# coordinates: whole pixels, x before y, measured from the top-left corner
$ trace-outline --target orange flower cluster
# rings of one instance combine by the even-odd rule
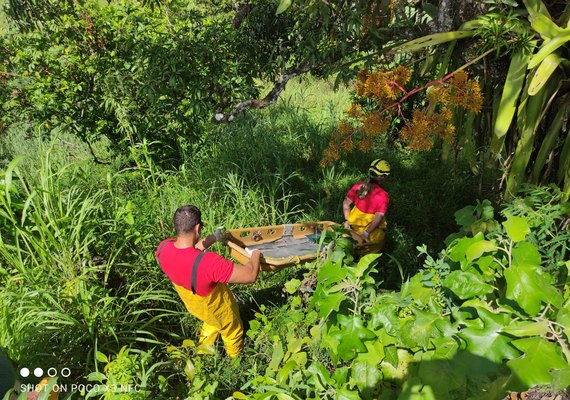
[[[376,111],[363,115],[361,119],[362,121],[364,133],[370,136],[376,136],[386,132],[389,125],[389,122],[385,115],[385,114]]]
[[[433,145],[434,137],[439,137],[448,144],[455,140],[455,127],[452,122],[454,108],[460,108],[477,113],[481,111],[483,100],[479,83],[470,79],[466,71],[460,71],[439,81],[435,81],[410,92],[404,87],[411,79],[411,70],[401,66],[387,72],[362,70],[358,73],[355,91],[356,100],[346,111],[346,119],[342,120],[333,134],[321,162],[322,166],[340,159],[341,153],[349,153],[356,149],[365,152],[372,150],[375,136],[386,133],[394,116],[398,115],[405,121],[405,127],[398,132],[409,148],[420,151],[430,149]],[[401,110],[401,104],[410,96],[430,87],[427,97],[428,103],[425,108],[414,110],[411,122],[407,121]]]
[[[470,80],[467,72],[461,70],[456,73],[447,81],[440,85],[433,88],[428,94],[428,98],[433,104],[438,102],[444,105],[450,105],[464,108],[475,113],[479,113],[482,107],[483,100],[479,83],[473,80]]]
[[[355,103],[351,103],[350,105],[345,112],[347,115],[353,118],[358,118],[361,116],[362,112],[362,108],[359,104]]]
[[[342,120],[335,131],[333,131],[331,139],[324,153],[324,155],[320,163],[321,167],[323,167],[331,163],[339,160],[342,152],[349,152],[353,150],[354,146],[352,142],[352,137],[356,131],[347,120]]]
[[[373,99],[383,108],[388,106],[405,93],[403,88],[409,81],[411,77],[411,71],[405,67],[400,66],[392,70],[386,72],[378,71],[362,70],[358,73],[355,94],[360,97],[369,98]]]
[[[439,113],[430,113],[425,110],[415,110],[412,118],[412,122],[400,130],[400,136],[406,141],[409,148],[414,150],[421,151],[429,150],[433,145],[433,140],[434,136],[438,136],[448,143],[452,142],[455,136],[455,126],[450,123],[452,116],[450,109],[445,108]]]

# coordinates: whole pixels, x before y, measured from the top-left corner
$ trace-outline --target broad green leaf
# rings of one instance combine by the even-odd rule
[[[493,256],[490,255],[481,257],[473,263],[480,269],[483,275],[483,279],[487,282],[491,282],[495,280],[495,273],[498,271],[502,271],[502,267],[496,261]]]
[[[364,256],[359,260],[357,265],[353,269],[354,275],[357,279],[358,278],[362,277],[364,274],[371,266],[378,257],[380,257],[380,254],[368,254]]]
[[[540,148],[535,158],[530,179],[530,183],[538,183],[543,170],[549,161],[551,153],[559,144],[561,131],[565,126],[567,116],[570,115],[570,96],[566,96],[566,100],[559,106],[554,116],[550,121],[544,138],[540,146]],[[559,166],[562,166],[563,160],[561,156]]]
[[[503,313],[496,314],[485,308],[477,308],[477,312],[483,324],[483,328],[472,327],[466,328],[458,334],[467,344],[466,350],[473,354],[487,359],[494,363],[501,364],[505,359],[509,360],[519,356],[519,352],[511,345],[511,339],[507,336],[502,334],[502,330],[511,323],[511,318],[509,314]]]
[[[422,281],[422,277],[420,274],[416,274],[411,278],[407,287],[408,295],[412,297],[417,304],[423,305],[427,305],[432,297],[434,293],[433,287],[427,287]]]
[[[481,240],[469,246],[466,250],[466,256],[469,261],[472,261],[480,257],[485,253],[492,252],[498,249],[494,242],[485,240]]]
[[[348,367],[339,367],[341,368],[336,368],[333,374],[332,378],[335,382],[337,387],[344,385],[348,381],[349,369]]]
[[[520,380],[524,384],[529,387],[537,385],[544,385],[549,384],[554,380],[549,370],[567,368],[568,366],[561,354],[560,348],[556,344],[552,343],[545,339],[536,337],[536,338],[517,339],[511,343],[524,353],[519,358],[508,361],[507,364]]]
[[[384,358],[385,356],[383,343],[379,340],[372,340],[364,342],[367,349],[367,351],[358,354],[355,360],[357,362],[365,362],[373,366],[377,366]]]
[[[435,347],[435,350],[433,358],[439,360],[449,360],[453,359],[459,348],[459,345],[456,340],[450,337],[432,338],[432,342]]]
[[[313,361],[309,366],[307,370],[311,375],[316,385],[320,386],[320,390],[326,390],[328,386],[332,385],[333,381],[328,370],[321,363],[317,361]]]
[[[466,258],[466,253],[468,248],[475,243],[484,240],[484,235],[481,233],[479,233],[472,238],[468,237],[462,238],[453,243],[450,247],[450,250],[448,255],[451,260],[458,262],[464,261]]]
[[[359,391],[355,391],[344,388],[343,388],[336,390],[336,400],[362,400],[358,392]]]
[[[86,377],[87,381],[93,382],[97,382],[101,383],[104,382],[107,378],[104,374],[100,372],[95,371],[93,372],[92,372]]]
[[[517,337],[532,336],[545,336],[548,331],[548,321],[546,320],[535,321],[529,320],[523,321],[517,321],[504,328],[503,332]]]
[[[276,15],[278,15],[282,13],[288,9],[292,4],[292,0],[281,0],[279,5],[276,11]]]
[[[415,377],[405,382],[402,388],[402,392],[398,399],[399,400],[438,400],[434,392],[432,387],[421,382],[419,378]]]
[[[457,224],[467,229],[478,219],[474,216],[475,206],[468,206],[459,210],[454,213],[455,220]]]
[[[478,296],[481,296],[493,292],[494,287],[486,283],[480,275],[474,270],[472,269],[468,271],[454,271],[446,277],[443,283],[443,286],[449,289],[460,298],[464,300]]]
[[[353,381],[359,389],[361,394],[365,398],[371,398],[374,390],[382,377],[380,370],[374,365],[362,361],[353,363],[352,368],[351,381]]]
[[[532,28],[544,39],[550,39],[562,32],[562,28],[557,25],[553,20],[544,14],[540,13],[536,13],[529,16]]]
[[[449,392],[462,387],[466,384],[466,374],[459,368],[455,364],[453,357],[438,359],[436,353],[432,351],[430,357],[426,357],[426,353],[417,361],[418,367],[418,376],[423,384],[432,388],[437,399],[443,399],[450,398]]]
[[[295,360],[291,359],[284,364],[282,368],[278,370],[276,377],[277,382],[281,385],[287,384],[289,377],[290,372],[294,371],[294,370],[299,368],[299,366]]]
[[[273,339],[273,351],[270,362],[267,368],[266,375],[273,376],[275,371],[277,371],[283,359],[284,355],[284,350],[280,339],[277,334]]]
[[[376,336],[373,331],[366,328],[361,318],[357,316],[350,316],[338,315],[338,319],[340,328],[338,340],[339,339],[338,354],[344,361],[352,360],[358,353],[367,351],[367,349],[363,342],[365,340],[370,340],[375,338]]]
[[[433,34],[409,41],[393,49],[394,52],[414,52],[432,46],[448,42],[473,36],[475,31],[467,30],[462,31],[452,31]]]
[[[548,80],[552,77],[554,72],[562,61],[563,59],[557,53],[552,53],[543,60],[535,71],[528,89],[528,93],[531,97],[536,94],[541,90]]]
[[[347,298],[342,293],[338,292],[330,294],[325,293],[323,296],[319,296],[315,301],[316,307],[321,318],[325,318],[333,311],[338,311],[342,301]]]
[[[507,234],[512,240],[516,242],[525,240],[526,235],[531,232],[528,224],[526,220],[522,217],[507,215],[507,220],[501,224],[506,228]]]
[[[541,14],[550,19],[552,19],[552,18],[549,13],[547,8],[542,1],[543,0],[523,0],[523,4],[524,4],[528,11],[530,16],[533,17],[537,15],[537,14]]]
[[[528,242],[522,242],[517,244],[512,251],[512,264],[518,266],[526,265],[527,266],[540,266],[541,262],[541,257],[540,253],[536,247],[532,244]]]
[[[408,374],[410,364],[414,361],[412,355],[405,349],[396,348],[395,346],[389,346],[385,349],[386,353],[386,357],[384,361],[382,361],[380,367],[385,380],[404,380]]]
[[[566,389],[570,387],[570,365],[565,368],[561,369],[554,369],[551,373],[552,377],[553,375],[553,380],[552,384],[553,390],[557,392]]]
[[[328,260],[319,270],[317,277],[318,282],[325,286],[329,286],[335,283],[339,282],[347,276],[347,270],[343,267],[341,263],[334,263]]]
[[[367,311],[371,316],[370,323],[372,329],[377,329],[383,326],[387,332],[392,335],[396,335],[399,331],[399,319],[396,314],[396,310],[397,306],[394,304],[387,304],[383,302],[378,302]]]
[[[296,293],[299,288],[301,284],[301,281],[298,279],[292,279],[288,281],[284,285],[287,292],[287,293],[292,294]]]
[[[96,353],[96,357],[97,361],[104,363],[107,363],[108,361],[107,356],[101,352],[97,351]]]
[[[527,67],[531,54],[527,53],[522,49],[515,52],[511,59],[501,98],[494,123],[493,137],[491,143],[492,154],[499,155],[503,147],[505,137],[514,117],[518,100],[524,84],[527,71]]]
[[[435,323],[443,318],[441,315],[422,311],[418,309],[414,309],[415,319],[406,321],[402,327],[401,332],[401,339],[405,344],[411,348],[417,347],[421,347],[425,349],[428,347],[431,338],[441,337],[442,335]]]
[[[528,69],[534,68],[540,64],[545,58],[551,54],[556,50],[567,43],[570,39],[570,28],[566,28],[556,36],[549,40],[544,42],[537,53],[530,60],[528,65]]]
[[[555,287],[551,284],[552,279],[540,266],[524,265],[514,265],[506,269],[504,274],[507,284],[506,297],[517,302],[520,307],[530,316],[536,316],[541,310],[541,303],[559,305],[562,303],[562,296]]]
[[[187,360],[184,369],[184,371],[186,378],[187,381],[190,382],[192,381],[196,374],[196,369],[194,365],[191,360]]]
[[[570,309],[568,309],[568,304],[566,308],[564,308],[560,309],[556,317],[556,322],[562,326],[567,332],[567,336],[569,332],[570,334]]]

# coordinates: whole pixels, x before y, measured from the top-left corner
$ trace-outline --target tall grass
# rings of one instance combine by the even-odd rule
[[[392,256],[383,258],[383,272],[392,271],[399,283],[400,273],[409,274],[416,268],[415,247],[427,242],[435,250],[455,227],[453,212],[473,202],[476,185],[472,176],[431,158],[430,154],[415,154],[394,149],[381,140],[370,154],[350,156],[324,169],[318,166],[329,135],[349,100],[348,91],[333,92],[329,83],[311,79],[291,82],[283,98],[274,107],[242,115],[231,124],[211,126],[199,143],[181,143],[183,162],[179,168],[165,168],[159,142],[141,142],[130,147],[130,154],[117,156],[103,143],[94,144],[99,159],[113,161],[106,166],[91,162],[89,149],[62,131],[53,133],[51,141],[36,140],[25,127],[4,137],[0,175],[0,343],[16,361],[30,365],[67,364],[80,377],[96,369],[96,351],[112,354],[127,346],[150,352],[195,336],[196,321],[187,314],[153,256],[159,240],[173,235],[171,219],[177,206],[193,203],[202,209],[206,235],[220,225],[235,228],[316,220],[342,221],[341,202],[352,183],[364,178],[370,160],[383,157],[392,163],[394,174],[385,185],[392,199],[388,215],[388,239],[385,251]],[[273,274],[262,274],[257,285],[239,287],[235,292],[254,307],[263,302],[269,307],[278,300],[284,278],[299,272],[293,268]],[[184,371],[177,370],[167,373],[179,380],[185,389]],[[217,375],[223,363],[209,366]],[[161,350],[156,350],[156,357],[166,357]],[[217,244],[216,251],[226,251]]]

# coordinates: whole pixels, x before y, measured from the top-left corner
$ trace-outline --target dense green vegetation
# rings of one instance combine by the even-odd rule
[[[224,398],[239,390],[244,393],[286,393],[296,399],[322,395],[361,398],[415,391],[418,378],[456,398],[476,397],[490,385],[492,394],[548,382],[546,368],[538,381],[532,376],[505,387],[510,370],[501,365],[502,358],[512,359],[518,376],[527,370],[515,361],[526,347],[523,337],[531,337],[532,352],[546,350],[557,366],[564,360],[561,346],[546,340],[554,331],[563,342],[568,303],[553,285],[563,284],[567,277],[568,231],[561,231],[561,194],[554,189],[535,189],[503,211],[523,220],[508,219],[521,227],[502,229],[490,203],[476,203],[476,179],[458,170],[434,166],[426,155],[395,152],[379,146],[373,153],[391,160],[395,173],[387,187],[393,198],[385,256],[365,258],[356,264],[349,253],[335,251],[326,262],[264,274],[253,287],[235,287],[250,327],[246,352],[238,365],[221,354],[201,359],[192,344],[196,322],[186,313],[152,257],[158,240],[171,234],[171,212],[180,204],[191,202],[204,208],[207,228],[223,223],[229,228],[311,220],[341,220],[340,204],[346,190],[366,166],[368,160],[354,160],[320,171],[318,149],[325,146],[327,131],[347,102],[346,92],[333,93],[324,81],[296,82],[277,107],[221,127],[206,139],[194,158],[185,160],[178,171],[160,170],[152,160],[154,144],[134,145],[130,155],[107,166],[93,163],[87,148],[62,131],[50,140],[28,139],[13,132],[2,142],[9,153],[18,156],[4,168],[2,192],[3,242],[1,343],[21,366],[54,366],[71,368],[75,382],[146,383],[141,399],[179,395],[197,398]],[[485,367],[479,376],[466,375],[451,388],[429,380],[434,368],[465,369],[472,369],[472,362]],[[445,249],[444,237],[458,230],[460,221],[463,235],[480,232]],[[514,262],[517,247],[521,251],[523,275],[510,276],[502,271]],[[518,291],[507,285],[522,285],[521,280],[537,281],[537,286]],[[497,343],[478,343],[493,332],[498,335]],[[515,320],[521,331],[503,331]],[[454,217],[451,211],[475,203]],[[278,160],[272,171],[263,167]],[[357,338],[355,342],[344,343],[342,338]],[[439,205],[427,211],[424,204]],[[528,226],[528,236],[518,232]],[[229,144],[223,137],[236,138]]]
[[[566,124],[569,100],[566,81],[568,52],[567,27],[570,7],[528,0],[519,6],[497,0],[492,10],[452,32],[427,37],[432,45],[424,58],[416,52],[427,48],[424,40],[408,42],[397,55],[384,51],[429,31],[434,6],[381,2],[377,10],[369,2],[255,1],[238,27],[234,2],[134,1],[63,1],[9,0],[8,24],[0,17],[0,103],[0,345],[19,368],[69,368],[70,376],[59,374],[50,384],[90,384],[61,394],[58,398],[151,399],[159,398],[220,399],[501,399],[510,391],[523,391],[536,386],[559,392],[570,386],[570,319],[568,167],[570,148]],[[227,359],[221,345],[214,356],[197,356],[196,329],[199,322],[189,315],[153,257],[157,243],[170,235],[173,210],[185,203],[201,207],[207,234],[220,224],[229,228],[324,220],[342,222],[341,204],[347,190],[377,157],[390,161],[394,172],[384,186],[391,195],[385,253],[357,259],[338,230],[325,239],[333,242],[325,259],[275,272],[264,272],[254,285],[234,287],[248,329],[245,352],[238,360]],[[359,69],[405,65],[412,73],[411,86],[422,87],[491,50],[497,59],[470,64],[470,72],[481,84],[484,103],[481,114],[453,114],[457,134],[451,145],[435,140],[431,151],[412,152],[397,133],[405,122],[396,116],[385,135],[375,137],[368,151],[343,154],[339,161],[322,166],[323,155],[354,97],[354,79]],[[231,111],[237,102],[270,94],[278,75],[299,72],[273,106],[238,114]],[[405,119],[428,102],[423,91],[401,106]],[[471,41],[463,53],[442,47],[458,38]],[[132,385],[129,392],[103,391],[103,385]],[[539,68],[541,77],[553,77],[542,92],[534,78]],[[542,38],[521,59],[529,35]],[[232,119],[231,124],[212,123],[215,112]],[[554,68],[539,67],[543,55]],[[39,379],[31,375],[20,382],[35,384]],[[213,249],[227,256],[227,249],[218,243]]]

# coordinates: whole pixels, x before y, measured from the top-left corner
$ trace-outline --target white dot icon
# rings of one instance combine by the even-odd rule
[[[38,368],[40,367],[34,369],[34,375],[37,377],[42,377],[43,373],[43,372],[42,368]]]
[[[20,375],[23,377],[28,377],[30,373],[30,370],[27,368],[22,368],[20,371]]]

